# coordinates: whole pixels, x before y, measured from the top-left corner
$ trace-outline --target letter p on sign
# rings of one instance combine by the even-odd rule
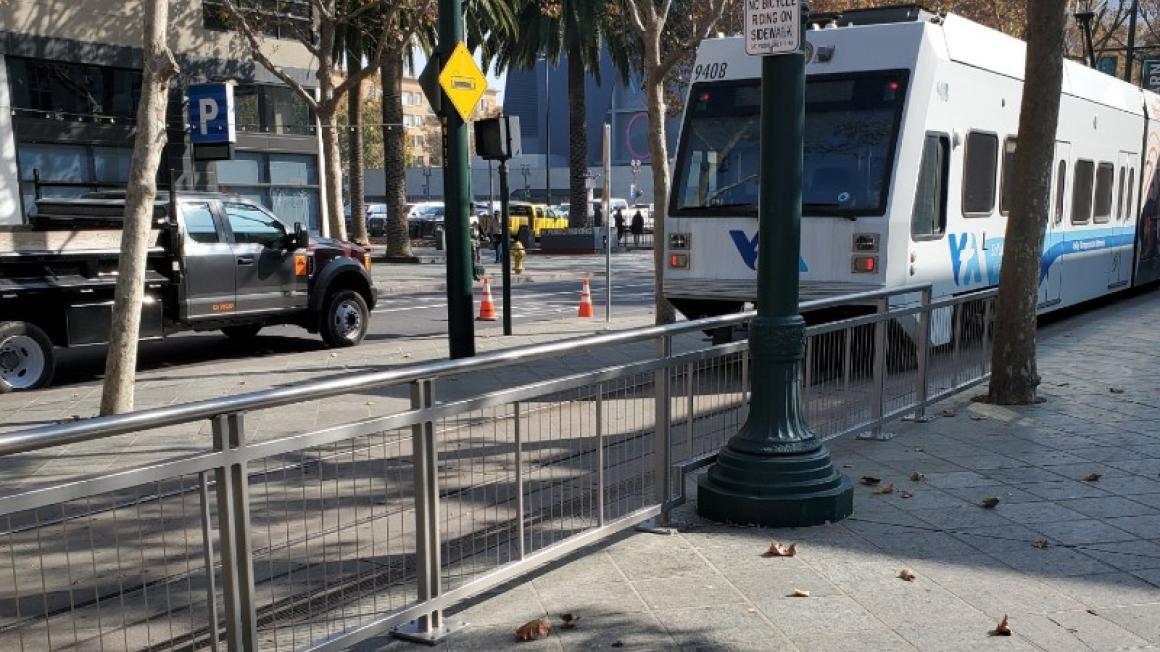
[[[219,113],[218,102],[213,98],[202,97],[198,100],[200,117],[199,132],[202,135],[209,135],[208,124],[217,119]]]

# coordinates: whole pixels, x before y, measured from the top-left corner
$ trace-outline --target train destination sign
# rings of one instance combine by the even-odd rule
[[[745,50],[747,55],[758,56],[791,53],[797,50],[800,44],[801,21],[799,0],[745,0]]]

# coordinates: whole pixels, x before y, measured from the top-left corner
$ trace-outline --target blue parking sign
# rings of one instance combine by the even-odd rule
[[[193,144],[227,144],[236,142],[236,126],[234,110],[234,84],[222,83],[206,83],[188,86],[189,113],[191,126],[191,135]]]

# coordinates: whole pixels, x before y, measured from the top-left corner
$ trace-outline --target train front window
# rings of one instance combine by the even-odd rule
[[[803,213],[808,216],[845,216],[884,214],[892,162],[905,94],[907,71],[877,71],[854,74],[811,76],[807,81],[803,173]],[[676,165],[671,213],[678,216],[720,216],[757,215],[760,150],[760,80],[694,84],[686,113]]]

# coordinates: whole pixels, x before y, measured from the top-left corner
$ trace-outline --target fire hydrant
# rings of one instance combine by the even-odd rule
[[[517,239],[511,246],[512,253],[513,267],[515,274],[521,274],[524,270],[524,263],[526,255],[523,244]]]

